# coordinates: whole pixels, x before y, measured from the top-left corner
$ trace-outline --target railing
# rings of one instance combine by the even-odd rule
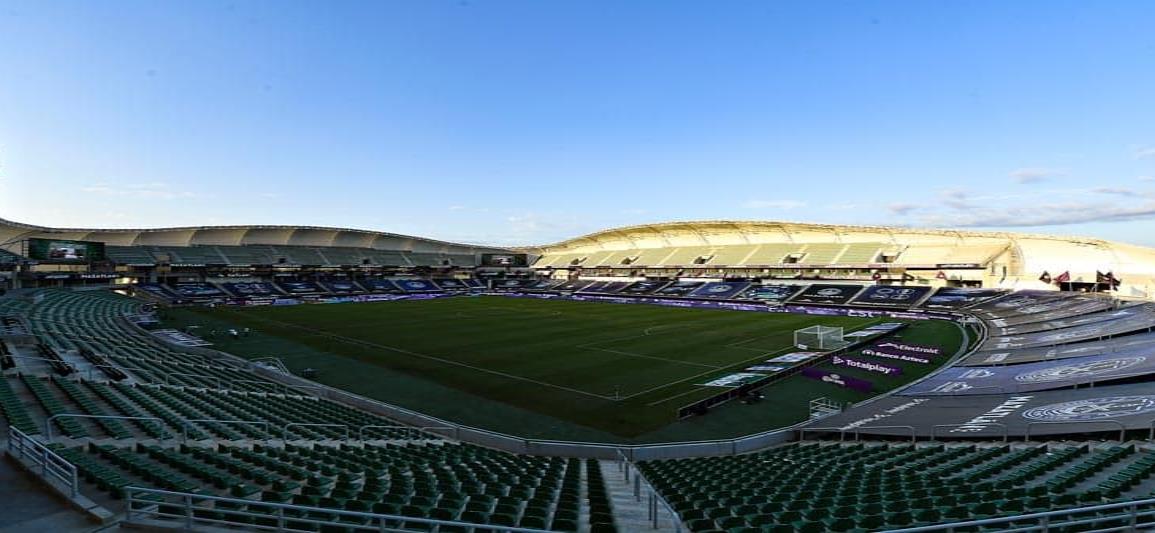
[[[216,381],[216,386],[215,388],[223,390],[221,378],[214,376],[184,373],[170,373],[165,375],[165,385],[172,385],[171,378],[174,376],[192,377],[211,380]],[[190,386],[196,387],[196,385],[192,385]]]
[[[407,435],[407,439],[415,440],[425,434],[427,438],[437,438],[435,431],[442,430],[455,431],[457,428],[449,427],[428,427],[418,428],[410,426],[400,425],[367,425],[358,427],[358,441],[365,441],[365,436],[366,430],[380,429],[393,430],[404,430]]]
[[[188,442],[188,428],[194,423],[212,423],[238,425],[258,425],[263,427],[263,431],[272,439],[272,434],[269,429],[271,424],[266,421],[250,421],[238,420],[216,419],[186,419],[181,421],[182,441]]]
[[[286,375],[267,368],[255,367],[254,374],[289,387],[311,390],[318,397],[338,402],[443,436],[516,453],[588,457],[613,460],[622,449],[631,460],[664,459],[703,456],[733,455],[753,451],[792,440],[796,431],[798,438],[804,439],[807,432],[838,432],[844,441],[848,431],[840,428],[805,427],[809,422],[803,422],[792,426],[730,439],[637,445],[616,445],[612,443],[573,442],[529,439],[454,423],[418,412],[330,387],[293,375]],[[213,350],[199,349],[195,353],[211,353],[214,361],[233,363],[237,356]],[[947,363],[947,367],[975,351],[965,344]],[[979,332],[975,345],[980,346],[987,335],[986,326],[981,320],[974,323]],[[878,426],[860,428],[852,432],[856,439],[861,438],[862,430],[886,428]],[[910,426],[902,426],[912,433],[911,439],[918,437]],[[1155,439],[1155,423],[1147,429]],[[968,315],[949,313],[955,320]],[[937,430],[932,428],[931,439],[938,438]],[[867,403],[888,395],[884,394],[861,403]],[[932,373],[921,379],[927,379],[936,373]],[[970,336],[964,330],[964,339]]]
[[[799,440],[805,440],[807,431],[819,433],[829,433],[838,432],[840,442],[845,440],[846,429],[839,427],[804,427],[799,429]]]
[[[248,530],[287,531],[315,530],[319,527],[339,523],[343,526],[365,530],[396,531],[424,526],[424,530],[432,530],[432,526],[453,526],[457,528],[472,528],[476,531],[523,533],[547,533],[542,530],[492,524],[481,524],[303,506],[134,487],[125,487],[127,503],[124,523],[146,527],[161,521],[190,530],[199,526],[234,526]],[[213,508],[205,507],[206,503],[213,503]]]
[[[269,381],[259,380],[237,379],[229,381],[229,390],[241,392],[249,392],[268,393],[269,391],[246,389],[242,389],[235,386],[238,384],[247,383],[254,383],[268,386],[271,385],[280,385]]]
[[[679,513],[658,493],[652,484],[629,458],[619,449],[617,453],[625,481],[629,483],[631,471],[633,471],[634,487],[634,495],[637,502],[641,503],[641,492],[643,483],[648,487],[647,518],[651,520],[652,528],[657,530],[660,526],[659,521],[660,517],[659,508],[663,506],[670,515],[675,533],[680,533],[683,523]]]
[[[755,451],[792,440],[794,433],[810,422],[804,421],[789,427],[775,429],[734,438],[710,440],[633,445],[530,439],[450,422],[436,417],[334,388],[290,374],[286,375],[274,370],[255,365],[233,354],[207,348],[197,348],[165,344],[148,335],[147,331],[131,321],[125,321],[129,326],[140,332],[146,341],[181,351],[205,356],[222,364],[243,366],[257,375],[286,386],[306,390],[319,397],[369,412],[446,437],[515,453],[597,458],[611,460],[615,459],[619,450],[624,450],[632,460],[670,459],[692,457],[733,455]],[[961,313],[945,313],[941,318],[955,321],[968,315]]]
[[[271,356],[269,357],[262,357],[248,360],[249,362],[249,370],[251,371],[255,365],[261,364],[267,368],[270,365],[284,374],[292,374],[280,358]]]
[[[38,469],[41,476],[46,479],[58,481],[66,487],[71,497],[75,498],[79,493],[79,486],[78,473],[75,466],[55,453],[40,442],[13,426],[9,426],[8,435],[8,451],[12,456],[29,461]]]
[[[616,458],[618,449],[624,450],[631,460],[668,459],[701,456],[735,455],[764,448],[790,440],[793,432],[806,423],[731,439],[664,443],[648,445],[631,445],[527,439],[483,429],[457,424],[418,412],[354,394],[346,391],[315,383],[294,375],[284,375],[264,368],[255,368],[256,374],[287,386],[315,389],[318,397],[366,411],[442,436],[515,453],[598,458],[612,460]]]
[[[915,442],[917,439],[917,432],[915,427],[910,425],[884,425],[880,426],[864,426],[851,429],[855,441],[859,441],[861,436],[861,430],[871,429],[875,430],[880,429],[896,429],[909,430],[911,442]]]
[[[66,367],[71,369],[70,372],[74,374],[77,370],[77,367],[73,364],[66,361],[40,357],[10,354],[6,355],[16,360],[27,360],[46,361],[50,363],[54,363],[61,364]]]
[[[290,428],[297,427],[331,427],[342,428],[344,431],[344,440],[348,441],[350,438],[350,427],[344,424],[322,423],[288,423],[282,430],[282,440],[288,441],[289,439]]]
[[[1155,526],[1155,498],[1127,502],[1104,504],[996,518],[949,523],[935,525],[889,530],[888,533],[952,532],[958,530],[996,530],[1004,532],[1093,531],[1098,532],[1132,532],[1141,529],[1149,529]],[[1024,524],[1035,520],[1035,524]]]
[[[92,365],[87,371],[87,379],[90,381],[96,381],[95,377],[95,373],[98,369],[109,368],[138,373],[148,374],[154,376],[163,376],[163,374],[157,371],[131,367],[127,367],[115,365]],[[101,371],[102,375],[104,373],[102,369]]]
[[[54,439],[53,430],[53,423],[56,419],[63,418],[107,419],[118,420],[149,420],[164,423],[162,419],[154,417],[122,416],[110,415],[96,415],[82,414],[63,413],[50,416],[45,420],[45,433],[47,441],[51,443]]]

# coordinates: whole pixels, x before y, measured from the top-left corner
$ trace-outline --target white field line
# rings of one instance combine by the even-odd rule
[[[720,366],[666,358],[610,349],[605,348],[578,346],[582,349],[600,351],[630,357],[640,358],[663,361],[670,363],[716,369],[724,368],[724,366]]]
[[[648,407],[652,407],[666,402],[671,400],[692,394],[696,393],[701,392],[702,389],[690,389],[688,391],[661,399],[647,404]]]
[[[725,367],[704,372],[676,381],[661,385],[627,396],[621,399],[625,400],[665,388],[671,386],[702,377]],[[765,352],[754,358],[727,366],[744,366],[758,361],[765,357],[776,355],[786,351],[795,349],[792,345],[775,351]]]
[[[792,350],[797,349],[793,346],[789,346],[772,352],[767,352],[753,359],[738,363],[732,364],[722,368],[742,366],[743,367],[764,357],[768,356],[777,355],[788,350]],[[673,385],[677,384],[709,374],[711,372],[706,372],[691,377],[628,396],[621,399],[627,400],[636,396]],[[649,406],[654,406],[669,400],[689,394],[689,392],[695,392],[701,389],[694,389],[685,393],[661,399],[646,405]],[[859,328],[850,331],[856,331],[881,322],[882,319],[875,319]],[[762,337],[754,337],[756,339]],[[738,341],[740,343],[745,341]]]
[[[695,379],[725,368],[749,365],[765,357],[776,355],[796,347],[790,346],[775,351],[763,352],[757,349],[732,346],[734,344],[742,344],[771,335],[765,335],[739,341],[722,346],[760,352],[756,357],[736,363],[720,366],[714,366],[600,348],[592,345],[638,338],[653,335],[656,330],[674,327],[694,327],[689,324],[669,324],[653,326],[644,329],[642,334],[591,342],[576,346],[577,348],[607,352],[627,356],[661,360],[667,362],[706,367],[711,369],[688,377],[660,385],[623,397],[607,396],[476,366],[461,362],[399,348],[342,336],[306,327],[254,315],[249,315],[258,320],[278,324],[284,327],[303,329],[315,334],[352,344],[359,344],[472,369],[500,376],[610,401],[625,401],[646,394]],[[653,406],[701,389],[695,389],[681,394],[656,401],[646,405]],[[549,316],[561,315],[561,311],[549,312]],[[882,319],[876,319],[867,324],[879,323]]]
[[[512,379],[523,381],[587,396],[613,401],[615,398],[568,387],[545,382],[461,362],[390,346],[348,337],[318,330],[304,326],[287,323],[264,317],[254,317],[260,320],[295,329],[302,329],[317,335],[334,339],[343,342],[377,348],[421,358],[438,361],[443,363],[467,368]]]

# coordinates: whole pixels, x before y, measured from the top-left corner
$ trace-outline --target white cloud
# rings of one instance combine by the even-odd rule
[[[1134,155],[1135,159],[1142,159],[1155,158],[1155,146],[1148,146],[1150,147],[1145,147],[1135,150]]]
[[[161,182],[150,182],[135,184],[112,185],[105,183],[101,183],[81,188],[82,192],[101,195],[163,200],[169,200],[195,197],[199,195],[192,192],[173,190],[168,184]]]
[[[1021,184],[1036,183],[1061,174],[1063,172],[1045,168],[1020,168],[1009,173],[1009,176],[1017,182]]]
[[[887,207],[890,213],[907,217],[903,224],[942,227],[973,227],[996,228],[1056,226],[1097,222],[1119,222],[1155,219],[1155,193],[1139,189],[1113,186],[1092,188],[1058,188],[1034,190],[1030,193],[1006,194],[999,193],[979,194],[956,188],[939,191],[938,202],[929,202],[926,206],[903,204],[895,204]]]
[[[970,202],[970,193],[960,189],[948,189],[940,192],[943,203],[947,206],[956,209],[968,209],[974,206]]]
[[[956,227],[1028,227],[1065,225],[1095,222],[1118,222],[1150,219],[1155,218],[1155,202],[1148,201],[1138,205],[1122,205],[1118,203],[1086,202],[1075,202],[1022,206],[993,206],[943,213],[939,212],[922,217],[921,223],[933,226]]]
[[[1143,182],[1151,182],[1155,181],[1155,176],[1143,175],[1145,176],[1139,176],[1136,180]]]
[[[461,205],[452,205],[448,207],[448,210],[453,211],[461,211],[466,209],[466,207]]]
[[[796,209],[808,205],[804,202],[793,200],[749,200],[742,204],[742,208],[753,209]]]
[[[914,211],[918,210],[920,206],[913,204],[904,204],[900,203],[898,204],[892,204],[887,206],[887,209],[892,213],[896,215],[903,216],[907,215]]]
[[[1100,187],[1091,189],[1091,193],[1124,196],[1139,196],[1144,194],[1128,188],[1110,187]]]

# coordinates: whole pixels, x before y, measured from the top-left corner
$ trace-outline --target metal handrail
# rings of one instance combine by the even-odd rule
[[[166,360],[162,358],[150,358],[117,354],[101,354],[110,359],[124,359],[136,361],[143,361],[156,364],[173,364],[184,367],[233,370],[238,371],[248,371],[248,369],[234,366],[234,362],[216,359],[212,360],[213,362],[228,363],[219,365],[206,363],[195,363],[184,361],[176,361]]]
[[[216,389],[221,390],[225,390],[221,387],[222,379],[216,376],[203,375],[199,374],[179,373],[170,373],[165,375],[165,385],[172,385],[171,381],[171,377],[176,376],[180,376],[202,378],[213,380],[216,382]],[[182,385],[186,387],[190,385]]]
[[[345,442],[350,440],[350,427],[345,424],[323,423],[289,423],[282,429],[282,440],[287,441],[290,428],[295,427],[339,427],[344,429],[345,438],[344,438]]]
[[[52,427],[52,422],[60,418],[74,418],[97,419],[132,420],[150,420],[165,423],[162,419],[155,417],[129,416],[107,415],[75,414],[71,413],[62,413],[49,416],[45,421],[45,434],[48,442],[52,442],[54,438]]]
[[[1038,519],[1039,524],[1010,528],[997,528],[1001,531],[1048,531],[1053,528],[1109,521],[1116,518],[1129,518],[1130,525],[1098,529],[1094,531],[1134,531],[1137,516],[1155,516],[1155,498],[1125,502],[1102,504],[1002,517],[889,530],[886,533],[918,533],[944,531],[950,532],[960,528],[975,528],[983,526],[995,526]],[[1056,521],[1051,519],[1058,517],[1067,517],[1085,513],[1096,513],[1090,517]],[[1104,515],[1100,512],[1126,509],[1126,511],[1115,515]],[[1154,506],[1150,509],[1139,511],[1138,506]]]
[[[910,430],[910,434],[911,442],[916,442],[917,438],[917,432],[915,427],[910,425],[885,425],[881,426],[864,426],[853,428],[854,441],[860,440],[860,432],[864,429],[906,429]]]
[[[931,427],[930,440],[935,442],[938,428],[957,427],[961,427],[974,425],[975,424],[963,423],[959,423],[957,424],[936,424]],[[1003,442],[1007,442],[1009,439],[1009,429],[1007,425],[1000,423],[985,423],[984,426],[1000,426],[1003,430]]]
[[[368,429],[414,429],[410,426],[392,425],[366,425],[358,428],[358,440],[363,441],[365,440],[365,431]]]
[[[272,356],[264,357],[250,359],[248,361],[248,366],[247,370],[252,371],[253,367],[260,363],[268,361],[270,362],[284,373],[290,373],[287,367],[284,363],[282,359]]]
[[[194,423],[214,423],[240,425],[259,425],[264,427],[264,432],[271,436],[272,435],[269,429],[270,423],[266,421],[253,421],[237,420],[215,419],[186,419],[181,421],[182,441],[188,442],[188,428]]]
[[[73,364],[63,360],[64,359],[52,359],[40,357],[29,356],[10,354],[6,356],[14,359],[46,361],[52,363],[59,363],[70,369],[73,373],[77,371],[77,367]]]
[[[230,388],[225,390],[235,391],[240,392],[269,392],[267,391],[258,391],[244,390],[236,388],[235,389],[235,385],[239,383],[256,383],[266,385],[280,385],[276,383],[268,381],[241,379],[231,380],[229,382]]]
[[[804,427],[799,429],[799,440],[805,440],[805,434],[807,431],[818,432],[828,432],[826,433],[837,431],[840,436],[839,441],[844,441],[845,437],[846,429],[839,427]]]
[[[620,447],[616,451],[624,467],[625,480],[628,484],[631,468],[634,474],[634,495],[637,500],[641,502],[641,486],[643,482],[649,489],[649,499],[647,503],[648,518],[652,521],[653,529],[659,529],[659,516],[658,509],[659,505],[665,508],[672,518],[675,533],[680,533],[685,522],[680,515],[655,488],[633,461],[626,456]]]
[[[124,367],[116,365],[92,365],[92,367],[88,369],[87,378],[90,381],[95,381],[94,376],[94,371],[103,368],[112,368],[124,371],[129,371],[163,376],[164,374],[158,371],[129,367]]]
[[[76,466],[64,459],[41,443],[11,424],[8,429],[8,452],[17,458],[27,458],[36,466],[40,467],[40,473],[41,477],[48,479],[50,475],[62,482],[67,486],[71,497],[75,498],[79,493],[79,478]]]
[[[369,429],[402,429],[407,430],[411,434],[409,438],[414,438],[412,434],[418,435],[425,433],[429,433],[431,437],[435,435],[431,432],[434,430],[455,430],[458,428],[450,427],[439,427],[435,426],[425,427],[417,427],[397,424],[399,425],[366,425],[358,427],[358,440],[365,441],[365,432]]]
[[[183,519],[185,528],[191,530],[194,524],[211,524],[252,527],[252,518],[277,518],[277,526],[271,529],[284,530],[286,521],[323,525],[346,519],[360,519],[378,526],[381,531],[396,530],[398,526],[389,524],[411,523],[420,524],[464,527],[476,530],[497,531],[516,533],[549,533],[544,530],[489,524],[482,524],[383,514],[287,504],[162,490],[130,486],[124,488],[126,495],[125,523],[134,523],[133,519],[145,519],[152,517]],[[195,514],[193,510],[201,508],[195,504],[214,501],[217,510],[224,518],[212,518]],[[180,505],[179,513],[167,512],[163,506]],[[275,514],[251,512],[255,508],[271,509]],[[163,501],[164,497],[181,499],[179,503]],[[220,503],[234,504],[235,509],[225,509]],[[317,518],[317,514],[332,515],[333,519]],[[141,500],[141,496],[161,497],[162,501],[150,498]],[[245,517],[246,520],[230,520],[230,517]],[[291,515],[285,511],[297,511]]]

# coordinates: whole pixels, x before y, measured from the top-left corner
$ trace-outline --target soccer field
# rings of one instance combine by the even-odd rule
[[[848,332],[880,321],[872,319],[831,317],[518,298],[491,296],[408,301],[203,310],[202,314],[218,323],[249,327],[260,334],[253,340],[230,341],[214,338],[225,350],[248,356],[281,355],[294,371],[309,366],[320,370],[319,381],[394,403],[397,379],[373,388],[373,372],[401,373],[476,396],[623,437],[633,437],[673,423],[677,408],[725,390],[700,385],[795,349],[792,345],[794,330],[817,324],[844,327]],[[826,392],[817,391],[810,397],[769,398],[789,404],[792,418],[805,411],[807,401]],[[436,403],[450,399],[430,390],[425,405],[406,406],[437,413]],[[284,349],[268,338],[287,340],[317,352],[311,355]],[[490,426],[457,416],[454,420],[475,425]],[[333,356],[355,364],[332,361]],[[818,390],[825,384],[810,382]]]

